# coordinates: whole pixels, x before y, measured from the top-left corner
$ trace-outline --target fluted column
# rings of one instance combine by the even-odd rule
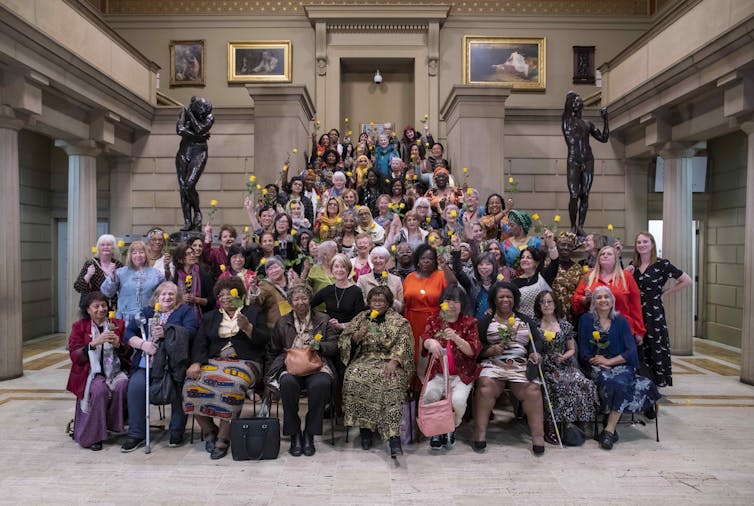
[[[754,313],[751,309],[754,302],[754,122],[748,122],[743,124],[742,128],[748,136],[746,190],[746,208],[744,233],[745,237],[743,300],[743,307],[747,309],[743,311],[741,348],[742,357],[741,374],[741,381],[750,384],[754,384]]]
[[[84,141],[77,143],[56,141],[56,146],[64,149],[68,156],[68,198],[67,221],[67,270],[69,285],[66,312],[66,329],[70,327],[77,318],[78,303],[80,296],[73,288],[73,284],[79,273],[84,260],[92,256],[91,247],[96,245],[97,205],[97,195],[96,158],[100,150],[93,141]]]
[[[694,152],[688,145],[668,144],[659,153],[664,160],[663,197],[663,257],[668,259],[677,267],[687,273],[692,273],[693,232],[692,227],[692,159]],[[693,321],[692,290],[684,290],[674,294],[664,301],[672,355],[693,355]]]
[[[133,219],[132,190],[132,172],[133,158],[129,157],[115,157],[110,160],[110,230],[117,236],[132,233]]]
[[[0,111],[0,186],[4,195],[0,199],[0,275],[0,380],[8,379],[20,376],[23,372],[22,361],[22,347],[23,343],[22,326],[20,223],[20,190],[18,144],[18,133],[24,122],[18,119],[10,108],[2,107]]]
[[[650,160],[645,158],[639,159],[626,159],[624,165],[624,174],[626,192],[625,201],[630,204],[626,206],[624,246],[633,250],[635,236],[640,232],[647,230],[648,224],[648,215],[647,211],[648,195],[648,182],[649,166]]]

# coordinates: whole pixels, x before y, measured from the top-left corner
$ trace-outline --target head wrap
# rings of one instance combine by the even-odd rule
[[[530,217],[526,211],[516,210],[511,210],[508,215],[510,221],[514,222],[521,227],[525,234],[528,234],[532,221]]]
[[[557,240],[558,244],[562,244],[569,243],[575,248],[578,244],[578,240],[576,234],[572,232],[568,231],[561,231]]]
[[[444,167],[438,167],[434,170],[433,175],[433,177],[437,177],[438,174],[443,173],[447,176],[449,176],[449,171]]]

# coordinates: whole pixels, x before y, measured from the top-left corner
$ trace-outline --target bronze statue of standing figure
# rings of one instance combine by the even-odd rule
[[[176,169],[179,185],[184,223],[182,231],[201,230],[202,220],[199,197],[196,187],[207,163],[208,153],[207,139],[211,136],[209,132],[214,123],[211,103],[204,98],[193,96],[188,107],[182,109],[176,125],[176,133],[182,137],[176,157]]]
[[[589,142],[590,135],[602,143],[606,143],[609,137],[608,116],[606,108],[601,108],[600,113],[604,123],[602,132],[592,123],[582,119],[583,99],[575,92],[571,91],[567,93],[562,119],[562,131],[568,148],[567,161],[567,183],[570,196],[569,205],[569,215],[571,226],[571,231],[580,236],[586,235],[583,229],[588,209],[588,200],[594,177],[594,159]]]

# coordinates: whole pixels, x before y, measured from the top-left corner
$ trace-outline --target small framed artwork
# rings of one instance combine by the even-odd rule
[[[170,49],[170,75],[169,86],[205,86],[205,40],[171,40],[169,45]]]
[[[233,42],[228,42],[228,82],[237,83],[291,82],[291,40],[286,41]]]
[[[504,86],[522,90],[544,91],[546,87],[546,42],[544,37],[532,38],[520,38],[465,36],[463,54],[463,80],[464,84]]]
[[[595,84],[595,46],[573,46],[573,84]]]

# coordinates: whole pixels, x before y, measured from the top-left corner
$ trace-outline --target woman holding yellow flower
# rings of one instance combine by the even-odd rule
[[[227,454],[230,443],[230,420],[239,416],[247,390],[261,380],[269,336],[264,313],[255,305],[244,305],[246,290],[242,281],[237,276],[219,280],[215,285],[213,291],[220,307],[205,315],[191,348],[191,364],[186,373],[187,378],[183,388],[184,412],[193,414],[202,429],[206,443],[205,447],[213,461],[222,458]]]
[[[330,398],[332,385],[337,373],[335,358],[337,354],[337,332],[329,323],[329,315],[311,309],[312,293],[308,285],[301,284],[290,287],[287,297],[287,304],[293,309],[278,320],[273,331],[267,350],[266,383],[273,392],[279,392],[284,411],[283,434],[291,437],[290,455],[297,457],[303,454],[310,457],[315,454],[314,435],[322,435],[324,409]],[[289,371],[294,358],[299,352],[288,350],[301,350],[307,348],[314,352],[307,371]],[[306,420],[303,433],[299,413],[299,398],[302,390],[306,390],[308,397]],[[314,367],[313,359],[319,361],[318,367]]]
[[[339,331],[345,329],[348,323],[365,308],[364,301],[361,291],[350,279],[352,268],[351,260],[345,255],[341,253],[335,255],[330,262],[330,271],[335,279],[334,283],[325,287],[316,293],[312,300],[312,307],[317,307],[324,304],[327,313],[330,317],[329,323]]]
[[[202,270],[199,265],[199,258],[194,249],[180,243],[173,251],[173,260],[175,273],[175,282],[179,289],[184,303],[191,308],[197,321],[201,322],[202,314],[215,308],[215,301],[212,293],[213,281],[210,273]],[[230,251],[240,246],[234,245]]]
[[[544,344],[542,349],[543,363],[542,367],[549,394],[556,423],[561,424],[580,422],[588,422],[594,419],[598,400],[596,388],[593,382],[584,376],[574,359],[576,352],[574,338],[576,334],[574,328],[569,321],[565,319],[563,309],[558,299],[552,291],[546,290],[537,295],[534,306],[535,320],[544,338]],[[558,444],[555,428],[550,417],[546,415],[545,424],[545,440],[551,444]],[[561,435],[565,434],[564,425],[560,430]]]
[[[342,225],[342,203],[339,198],[331,197],[327,199],[322,199],[326,203],[320,215],[317,219],[314,226],[314,234],[322,240],[333,239]]]
[[[522,403],[532,437],[532,451],[537,455],[544,453],[544,414],[540,380],[537,372],[532,375],[532,368],[542,360],[537,350],[541,350],[543,339],[534,321],[517,310],[521,297],[517,286],[507,281],[494,283],[490,291],[490,307],[495,311],[478,322],[479,334],[483,347],[480,353],[482,370],[476,385],[474,404],[474,450],[480,452],[486,448],[486,432],[490,415],[498,397],[504,392],[508,384],[514,396]],[[536,350],[532,344],[536,343]]]
[[[366,296],[370,311],[364,311],[357,315],[339,338],[340,357],[346,366],[343,387],[345,426],[360,426],[362,449],[367,450],[372,447],[374,431],[388,442],[392,458],[402,453],[400,438],[400,427],[405,393],[414,370],[413,357],[413,338],[408,322],[398,313],[392,309],[393,295],[390,289],[385,285],[372,288]]]
[[[92,248],[93,257],[86,260],[79,275],[74,283],[74,289],[81,294],[80,303],[88,293],[99,291],[102,284],[107,276],[112,274],[116,270],[124,265],[117,259],[116,248],[117,245],[115,237],[109,234],[103,234],[98,238],[96,247]],[[118,297],[114,297],[109,300],[109,306],[112,308],[116,307]]]
[[[616,300],[608,286],[596,286],[591,297],[590,310],[581,317],[579,324],[579,358],[582,365],[589,368],[598,391],[601,406],[600,411],[608,415],[606,424],[599,438],[600,446],[609,451],[618,440],[616,426],[624,410],[633,413],[643,412],[651,417],[656,416],[656,403],[661,397],[655,384],[648,378],[637,375],[636,370],[639,366],[637,347],[629,321],[616,312]]]

